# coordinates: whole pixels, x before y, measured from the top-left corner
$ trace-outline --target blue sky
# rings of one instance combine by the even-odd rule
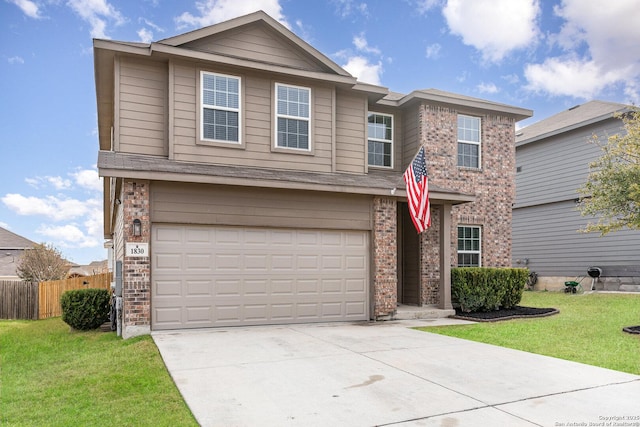
[[[524,126],[591,99],[638,104],[640,100],[640,13],[637,0],[481,0],[184,0],[0,0],[0,225],[31,240],[52,243],[70,260],[80,264],[107,258],[103,247],[101,185],[95,165],[98,147],[92,48],[92,38],[151,42],[262,9],[361,80],[404,93],[417,89],[434,88],[532,109],[534,117],[518,124]]]

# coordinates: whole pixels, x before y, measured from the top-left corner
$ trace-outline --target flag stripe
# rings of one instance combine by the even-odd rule
[[[416,229],[420,233],[431,226],[430,204],[429,200],[428,179],[425,159],[424,148],[422,146],[403,175],[406,185],[407,198],[412,220]]]

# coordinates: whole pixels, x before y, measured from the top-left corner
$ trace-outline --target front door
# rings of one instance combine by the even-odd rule
[[[398,246],[399,250],[398,263],[398,269],[399,273],[398,282],[398,303],[409,305],[420,305],[420,294],[419,290],[420,276],[420,263],[419,236],[415,228],[411,219],[407,203],[399,203],[398,210]]]

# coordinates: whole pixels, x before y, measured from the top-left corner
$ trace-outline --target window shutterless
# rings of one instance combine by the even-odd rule
[[[201,118],[201,140],[235,143],[239,144],[241,140],[241,110],[240,106],[241,94],[241,78],[233,76],[201,71],[200,79],[201,83],[201,104],[200,108]]]
[[[479,117],[475,117],[463,115],[458,115],[457,133],[458,147],[457,165],[461,167],[476,168],[480,168],[481,162],[481,121]]]
[[[457,226],[457,247],[458,267],[481,267],[481,228],[477,226]]]
[[[310,125],[311,121],[311,89],[309,88],[287,85],[276,83],[275,87],[276,95],[276,140],[275,144],[277,148],[287,148],[310,151],[311,147]]]
[[[393,168],[393,116],[387,114],[377,113],[368,113],[368,165]]]

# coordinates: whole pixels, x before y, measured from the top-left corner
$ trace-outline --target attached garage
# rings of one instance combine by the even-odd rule
[[[216,226],[195,226],[162,224],[152,226],[152,330],[226,326],[368,320],[368,233],[361,231],[277,229],[271,228]]]

